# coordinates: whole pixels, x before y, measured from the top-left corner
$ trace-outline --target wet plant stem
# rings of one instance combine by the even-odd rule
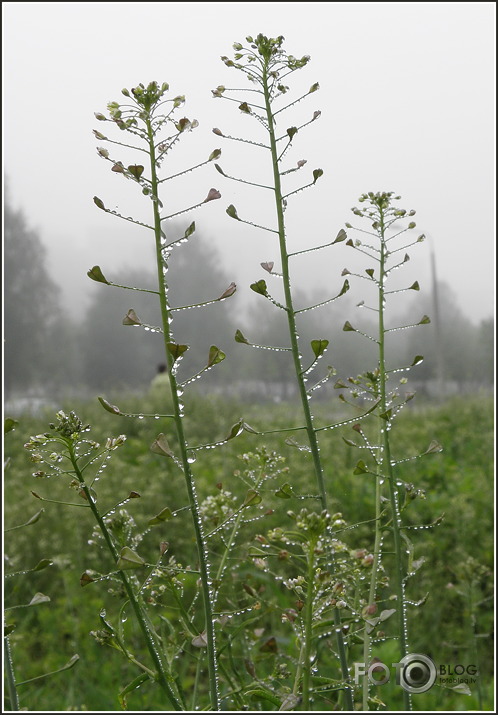
[[[10,703],[10,711],[19,711],[19,702],[15,678],[8,636],[4,636],[4,657],[5,671],[7,683],[7,687]]]
[[[275,131],[275,121],[271,106],[268,69],[265,62],[262,69],[262,83],[265,108],[267,119],[273,170],[274,186],[274,194],[276,207],[281,264],[285,301],[291,347],[296,378],[307,432],[322,509],[327,511],[327,497],[318,441],[309,404],[308,396],[304,379],[304,372],[299,347],[295,313],[290,282],[289,255],[287,250],[284,214],[284,201],[282,192],[278,159],[277,141]],[[350,680],[345,646],[342,635],[340,614],[337,609],[334,614],[337,637],[337,643],[343,678],[347,684]],[[353,710],[353,701],[350,688],[346,686],[344,693],[347,710]],[[309,698],[309,693],[303,693],[303,702]]]
[[[400,517],[398,493],[393,470],[389,432],[391,420],[388,414],[387,384],[387,376],[385,354],[385,290],[387,250],[385,235],[386,230],[384,209],[379,206],[379,226],[380,248],[379,301],[378,306],[379,324],[379,377],[380,415],[385,415],[385,426],[381,429],[382,433],[383,461],[384,473],[389,485],[389,493],[392,516],[392,528],[395,560],[394,579],[397,604],[398,632],[401,659],[407,655],[408,651],[406,627],[406,608],[404,590],[402,552],[400,528]],[[411,710],[411,699],[409,693],[403,688],[403,695],[405,710]]]
[[[178,711],[183,709],[180,702],[169,681],[170,677],[165,670],[162,660],[159,654],[160,650],[152,627],[146,614],[140,599],[137,595],[129,577],[125,571],[119,570],[118,574],[122,581],[132,608],[147,645],[148,650],[156,670],[156,677],[173,708]],[[99,511],[90,489],[85,483],[84,478],[79,466],[74,444],[72,440],[68,439],[63,442],[67,446],[72,467],[86,497],[93,515],[101,531],[102,535],[115,562],[119,562],[119,555],[113,540],[104,520]]]
[[[163,255],[162,231],[158,200],[158,188],[159,184],[156,168],[156,151],[154,141],[154,132],[151,119],[147,118],[145,122],[148,140],[151,175],[151,190],[153,198],[154,227],[159,293],[165,351],[168,364],[174,417],[180,452],[180,459],[185,480],[197,547],[204,610],[211,709],[216,711],[220,709],[217,678],[217,660],[215,638],[215,627],[212,610],[208,555],[195,489],[194,479],[188,459],[187,444],[183,426],[183,421],[174,366],[175,358],[168,348],[172,340],[170,328],[170,311],[167,297],[168,289],[164,273],[167,257]]]
[[[376,600],[377,577],[380,564],[380,554],[382,535],[380,522],[381,516],[381,474],[379,467],[375,482],[375,526],[373,559],[368,604],[374,604]],[[371,637],[367,629],[365,623],[363,657],[363,662],[367,670],[371,657]],[[369,710],[368,702],[370,686],[368,675],[364,675],[362,687],[363,699],[363,710]],[[379,446],[377,460],[378,464],[380,464],[382,454]],[[382,431],[379,423],[379,444],[382,437]]]
[[[309,712],[310,700],[311,668],[312,623],[313,619],[313,609],[315,574],[315,555],[316,541],[311,540],[308,544],[307,569],[307,587],[305,604],[304,625],[304,636],[300,650],[298,666],[296,670],[293,694],[297,695],[301,678],[302,678],[302,709]]]

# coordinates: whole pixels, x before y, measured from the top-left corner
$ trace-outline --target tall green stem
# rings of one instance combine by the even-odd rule
[[[381,241],[379,289],[379,367],[380,403],[379,407],[381,415],[386,415],[386,424],[382,431],[383,463],[389,486],[395,561],[395,589],[397,600],[398,630],[401,659],[407,655],[406,609],[404,590],[402,554],[400,527],[400,517],[398,495],[392,462],[389,434],[390,419],[388,415],[387,390],[386,386],[387,378],[385,355],[385,287],[387,250],[385,236],[386,231],[384,209],[380,206],[379,213],[379,233]],[[403,689],[404,704],[406,710],[411,710],[411,701],[409,693]]]
[[[154,226],[159,292],[165,350],[168,362],[174,417],[180,452],[180,458],[185,479],[197,547],[204,610],[211,705],[212,710],[220,710],[217,677],[217,662],[215,638],[215,629],[211,601],[212,596],[207,549],[203,531],[195,489],[194,479],[188,459],[187,444],[183,426],[183,421],[174,366],[175,358],[168,348],[171,342],[170,313],[167,296],[168,288],[165,276],[166,263],[163,251],[161,224],[158,203],[158,180],[156,168],[156,155],[153,128],[150,117],[146,121],[149,149],[151,176],[151,187],[153,199]]]
[[[181,704],[169,681],[170,677],[166,671],[160,655],[160,649],[156,637],[141,603],[141,599],[136,595],[135,590],[128,576],[124,571],[120,570],[118,573],[122,581],[139,626],[145,639],[150,655],[156,669],[158,681],[166,694],[173,708],[178,711],[182,709]],[[66,440],[72,465],[76,476],[81,484],[94,517],[100,529],[108,548],[117,564],[119,555],[105,522],[98,509],[89,488],[85,483],[83,475],[79,467],[74,445],[71,440]]]
[[[269,135],[272,161],[274,184],[274,193],[277,217],[280,252],[285,302],[295,374],[305,420],[307,434],[312,456],[317,484],[320,494],[322,509],[327,510],[327,497],[318,441],[309,404],[299,346],[290,280],[289,257],[287,249],[284,216],[284,202],[282,193],[278,160],[277,142],[275,134],[275,122],[271,106],[269,86],[268,68],[264,62],[262,72],[262,82]],[[342,635],[340,613],[336,610],[334,614],[337,637],[337,643],[343,678],[347,684],[350,680],[344,641]],[[353,710],[353,701],[350,688],[346,687],[344,692],[348,710]],[[303,702],[308,695],[303,694]]]
[[[4,659],[7,683],[7,687],[9,695],[10,705],[10,710],[15,711],[19,711],[19,702],[15,678],[12,661],[8,636],[4,636]]]

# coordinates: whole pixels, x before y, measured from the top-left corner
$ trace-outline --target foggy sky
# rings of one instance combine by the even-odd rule
[[[265,156],[212,134],[213,126],[230,135],[254,137],[259,126],[239,112],[236,104],[211,98],[216,85],[246,87],[245,77],[221,63],[220,55],[233,56],[232,44],[249,34],[284,35],[288,54],[312,56],[310,64],[290,77],[291,86],[306,88],[318,80],[321,89],[289,113],[289,127],[321,110],[321,118],[295,137],[291,160],[308,159],[300,175],[307,184],[314,167],[325,172],[314,188],[296,196],[286,212],[292,251],[331,241],[347,220],[355,224],[350,210],[365,191],[394,191],[403,197],[403,207],[417,210],[417,228],[430,239],[414,249],[406,284],[415,277],[428,292],[431,249],[435,252],[439,279],[453,286],[461,309],[475,322],[492,315],[494,302],[495,3],[270,3],[2,3],[4,47],[4,171],[13,205],[24,210],[30,225],[41,232],[55,280],[63,286],[65,308],[80,317],[95,287],[85,274],[96,263],[109,278],[122,267],[152,265],[151,234],[99,211],[92,202],[94,194],[126,215],[146,218],[150,203],[98,158],[92,129],[109,128],[95,120],[94,111],[105,111],[108,100],[122,100],[121,89],[154,80],[170,83],[171,95],[186,94],[185,116],[199,120],[199,128],[184,138],[172,161],[184,168],[205,159],[215,147],[223,150],[219,163],[227,173],[263,183],[269,171]],[[174,211],[203,200],[212,186],[223,194],[179,223],[180,227],[195,219],[200,238],[217,248],[230,278],[239,285],[240,299],[254,297],[247,285],[265,276],[259,262],[278,259],[278,247],[272,235],[237,223],[226,216],[225,209],[232,202],[243,217],[261,224],[274,222],[271,204],[255,190],[224,179],[211,164],[181,181],[167,196]],[[343,246],[309,255],[293,267],[294,284],[304,288],[320,287],[336,294],[342,269],[355,261]]]

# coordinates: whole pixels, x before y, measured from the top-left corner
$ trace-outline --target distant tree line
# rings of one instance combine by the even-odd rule
[[[29,226],[22,211],[12,209],[7,196],[5,203],[4,260],[4,377],[7,396],[38,393],[46,395],[122,389],[126,391],[146,389],[163,359],[162,336],[138,326],[123,326],[123,319],[131,308],[149,326],[161,324],[156,296],[93,283],[90,303],[82,322],[76,324],[65,312],[57,285],[48,273],[44,248],[38,232]],[[251,344],[287,348],[286,314],[251,292],[248,310],[242,310],[238,293],[228,300],[197,309],[177,311],[172,326],[175,339],[190,346],[180,367],[185,378],[199,371],[206,363],[210,345],[216,345],[228,355],[223,365],[216,366],[201,383],[205,388],[253,396],[276,395],[289,398],[291,368],[289,352],[251,347],[233,339],[238,329]],[[415,355],[424,355],[424,362],[409,376],[420,385],[454,384],[457,390],[469,385],[491,387],[494,374],[494,321],[490,318],[475,325],[460,312],[453,291],[445,284],[438,284],[438,322],[393,334],[393,351],[398,365],[409,365]],[[310,386],[332,367],[338,375],[322,393],[328,396],[336,379],[354,376],[371,367],[375,351],[359,336],[341,330],[355,307],[348,294],[332,304],[301,314],[298,326],[304,358],[312,362],[311,340],[325,338],[331,341],[316,373],[310,376]],[[218,298],[234,278],[227,275],[216,252],[196,233],[187,244],[176,249],[170,258],[168,276],[173,305],[180,307]],[[157,280],[153,272],[129,269],[113,275],[106,269],[106,276],[115,283],[154,290]],[[417,308],[395,318],[400,324],[413,322],[414,313],[434,313],[431,294],[417,296]],[[317,292],[296,296],[303,308],[331,297]],[[368,333],[371,325],[365,317],[357,327]]]

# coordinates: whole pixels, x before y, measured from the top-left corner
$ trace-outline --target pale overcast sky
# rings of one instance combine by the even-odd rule
[[[427,291],[431,248],[435,251],[439,278],[451,285],[464,312],[476,322],[493,314],[495,246],[495,2],[394,2],[194,3],[158,2],[123,3],[3,3],[4,170],[12,203],[22,209],[49,249],[50,265],[57,270],[67,304],[75,315],[81,313],[94,287],[85,272],[98,262],[107,276],[125,266],[148,265],[150,234],[100,212],[91,201],[95,194],[127,215],[148,211],[147,199],[131,196],[128,186],[97,155],[93,129],[103,130],[93,113],[105,110],[108,101],[122,99],[121,89],[154,80],[170,83],[172,95],[186,94],[185,116],[199,120],[199,129],[185,137],[177,157],[184,167],[205,159],[214,148],[222,148],[221,166],[229,173],[257,180],[260,155],[212,134],[213,126],[229,134],[252,136],[259,129],[231,103],[211,98],[216,85],[245,86],[244,78],[220,62],[220,55],[232,55],[232,43],[252,34],[283,35],[288,53],[312,56],[308,67],[295,74],[296,84],[307,88],[318,80],[321,89],[295,110],[301,119],[320,109],[321,118],[295,139],[294,156],[325,172],[315,188],[297,197],[288,214],[291,241],[298,250],[328,241],[352,217],[350,209],[364,191],[392,190],[402,195],[405,207],[417,209],[417,227],[431,239],[414,250],[410,268]],[[212,186],[223,195],[193,214],[200,236],[218,249],[230,276],[247,296],[249,283],[263,277],[259,262],[279,259],[270,235],[238,224],[226,216],[225,209],[232,202],[244,216],[259,224],[271,220],[255,191],[222,178],[210,164],[173,192],[173,204],[179,208],[201,201]],[[352,261],[342,246],[337,252],[310,254],[294,277],[301,287],[340,285],[340,271]],[[289,125],[296,124],[289,109]]]

